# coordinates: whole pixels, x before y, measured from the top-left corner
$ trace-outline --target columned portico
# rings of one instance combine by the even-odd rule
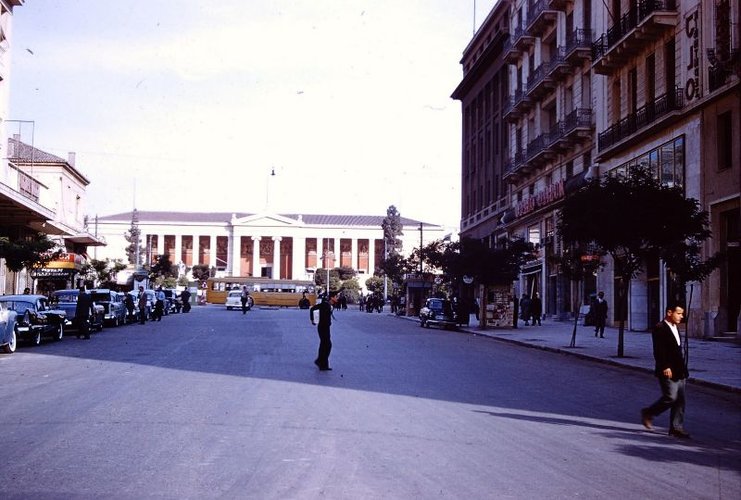
[[[238,233],[234,233],[231,239],[230,252],[229,260],[231,264],[231,276],[241,276],[241,237]]]

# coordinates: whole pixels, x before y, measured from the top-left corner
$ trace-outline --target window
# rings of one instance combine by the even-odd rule
[[[732,112],[728,111],[718,115],[717,120],[717,133],[716,137],[717,143],[717,166],[719,171],[730,169],[732,166],[733,139],[732,128]]]
[[[533,225],[528,227],[527,240],[528,242],[534,244],[532,245],[540,244],[540,230],[539,225]]]

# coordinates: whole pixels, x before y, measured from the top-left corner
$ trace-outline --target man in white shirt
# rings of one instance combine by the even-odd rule
[[[664,320],[657,324],[652,331],[653,350],[655,361],[655,374],[658,379],[662,394],[660,398],[650,406],[641,410],[641,419],[644,426],[649,430],[653,430],[652,419],[670,408],[670,422],[669,435],[681,438],[690,438],[689,434],[684,430],[683,425],[685,405],[685,392],[686,380],[689,375],[681,347],[681,339],[677,327],[681,322],[684,316],[684,308],[675,305],[667,308]]]

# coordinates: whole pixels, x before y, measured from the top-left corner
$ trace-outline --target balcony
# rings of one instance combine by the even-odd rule
[[[519,59],[521,55],[521,51],[515,47],[515,35],[508,37],[503,46],[502,52],[504,61],[509,64],[516,64]]]
[[[527,19],[527,31],[532,35],[538,35],[543,33],[543,31],[555,23],[559,12],[557,9],[549,7],[550,2],[545,0],[537,0],[529,4]]]
[[[585,29],[577,29],[567,37],[565,49],[565,58],[568,63],[575,66],[579,66],[586,60],[590,60],[592,56],[592,51],[593,31]]]
[[[597,74],[610,75],[617,69],[623,66],[631,58],[643,52],[650,42],[663,38],[665,31],[676,28],[679,18],[675,0],[641,0],[637,6],[632,8],[620,18],[619,22],[613,25],[592,44],[593,69]]]
[[[515,28],[514,32],[511,36],[512,44],[512,50],[517,50],[515,51],[521,52],[525,51],[534,45],[536,37],[528,33],[525,27],[519,26]]]
[[[558,10],[565,10],[568,4],[573,3],[573,0],[547,0],[546,2],[547,6],[551,9]]]
[[[586,108],[577,108],[568,114],[563,120],[558,122],[550,131],[552,143],[553,147],[562,151],[568,150],[576,144],[588,140],[592,137],[592,109]]]
[[[557,81],[572,73],[570,65],[566,58],[566,47],[558,47],[555,54],[552,54],[551,59],[548,64],[548,75],[553,81]]]
[[[555,87],[555,82],[549,71],[549,62],[543,62],[540,66],[533,71],[528,78],[526,88],[527,96],[533,99],[537,99],[549,92]]]
[[[526,175],[530,173],[532,169],[530,165],[527,162],[527,154],[526,150],[520,150],[512,157],[509,160],[503,167],[503,171],[502,176],[504,181],[515,182],[520,175]]]
[[[640,132],[653,123],[675,111],[681,110],[684,105],[683,91],[679,86],[673,92],[662,95],[619,121],[598,135],[598,144],[599,152],[608,149],[625,139],[630,137]]]
[[[510,122],[514,122],[530,109],[532,102],[525,92],[521,90],[517,90],[514,95],[512,95],[505,101],[503,109],[503,115],[504,119]]]
[[[540,165],[553,158],[556,152],[552,143],[550,131],[542,134],[528,144],[527,149],[527,163],[533,167]]]

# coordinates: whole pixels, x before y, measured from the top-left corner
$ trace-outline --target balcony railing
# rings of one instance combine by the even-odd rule
[[[537,97],[553,87],[553,81],[550,75],[550,62],[543,62],[540,66],[533,71],[528,78],[527,85],[527,95]]]
[[[566,47],[558,47],[555,53],[551,54],[551,58],[548,64],[548,77],[556,80],[571,73],[571,67],[566,58]]]
[[[517,26],[511,35],[512,43],[512,49],[519,51],[527,49],[535,43],[535,37],[528,33],[528,32],[524,26]]]
[[[537,163],[548,158],[548,154],[552,152],[552,148],[551,147],[553,143],[549,132],[545,132],[529,143],[527,147],[527,159],[528,163]]]
[[[683,90],[678,86],[673,92],[662,95],[614,124],[598,135],[598,146],[600,151],[607,149],[621,141],[635,134],[645,127],[656,121],[662,117],[674,111],[681,110],[684,105]]]
[[[616,63],[621,63],[623,59],[632,56],[632,51],[645,47],[648,41],[657,39],[663,36],[664,31],[661,27],[668,29],[675,26],[678,14],[675,0],[642,0],[627,12],[600,37],[592,43],[592,58],[595,63],[595,71],[602,74],[609,74]],[[619,46],[622,48],[619,60],[613,61],[608,57],[613,50]],[[639,36],[635,31],[640,31]]]
[[[550,3],[545,0],[536,0],[529,4],[527,19],[527,27],[530,34],[535,35],[539,34],[544,29],[556,21],[558,14],[558,10],[551,8]]]
[[[565,56],[566,60],[572,63],[579,63],[584,59],[588,59],[591,57],[592,53],[593,31],[586,29],[577,29],[567,37],[565,48]]]

